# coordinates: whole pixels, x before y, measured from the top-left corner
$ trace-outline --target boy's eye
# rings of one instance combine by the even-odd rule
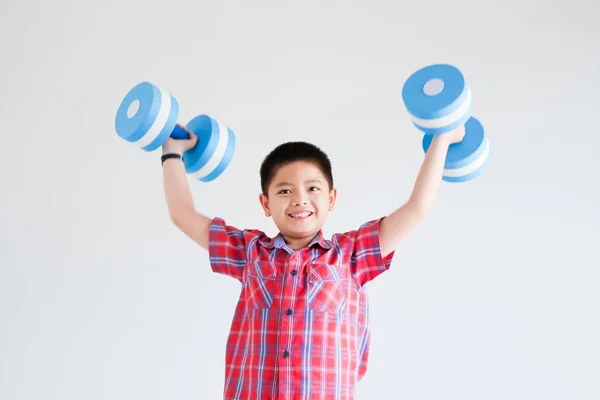
[[[291,193],[291,190],[287,189],[283,189],[279,191],[278,194],[287,194]],[[321,189],[317,188],[319,187],[313,186],[309,188],[309,191],[318,191]]]

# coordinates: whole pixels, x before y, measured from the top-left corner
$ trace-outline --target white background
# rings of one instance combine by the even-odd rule
[[[121,99],[134,84],[148,79],[179,99],[182,123],[201,113],[209,113],[235,130],[238,143],[233,163],[220,180],[207,184],[190,181],[197,209],[242,228],[251,226],[275,235],[274,224],[263,216],[258,200],[260,162],[269,150],[285,140],[307,140],[320,146],[331,156],[340,199],[324,230],[328,236],[391,212],[406,201],[423,158],[420,133],[412,126],[401,99],[401,87],[411,72],[438,61],[459,66],[472,87],[476,116],[484,123],[492,148],[492,166],[483,176],[467,184],[443,184],[433,212],[397,251],[391,270],[370,284],[373,336],[369,369],[358,389],[358,399],[570,399],[600,399],[599,259],[597,249],[600,221],[598,101],[600,53],[599,4],[591,1],[295,1],[78,1],[0,1],[0,192],[0,400],[219,399],[222,392],[226,337],[240,289],[238,281],[210,272],[207,253],[180,233],[169,220],[163,194],[159,153],[144,153],[116,136],[113,119]]]

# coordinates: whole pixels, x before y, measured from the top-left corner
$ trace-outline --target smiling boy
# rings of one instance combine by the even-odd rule
[[[356,229],[324,238],[322,228],[328,215],[334,208],[337,195],[330,160],[318,147],[306,142],[290,142],[279,145],[266,156],[260,168],[261,188],[259,200],[265,215],[273,220],[280,232],[271,238],[259,229],[237,229],[220,218],[210,218],[196,211],[183,165],[178,157],[195,145],[197,138],[193,133],[188,140],[168,140],[163,147],[163,154],[175,154],[163,162],[164,188],[170,216],[174,224],[193,240],[208,251],[212,271],[240,280],[242,287],[227,341],[224,399],[249,400],[333,399],[338,400],[355,400],[356,386],[367,370],[370,338],[368,302],[365,285],[390,267],[395,250],[410,231],[416,227],[432,207],[440,185],[448,146],[463,139],[464,128],[435,137],[426,154],[411,195],[406,203],[388,215],[366,222]]]

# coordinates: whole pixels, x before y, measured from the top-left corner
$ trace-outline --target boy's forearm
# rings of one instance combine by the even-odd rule
[[[166,159],[163,165],[163,173],[164,189],[170,217],[174,224],[184,233],[207,250],[209,249],[209,241],[211,218],[203,214],[196,211],[183,162],[177,159]]]
[[[169,213],[171,219],[175,220],[180,216],[191,211],[195,208],[187,177],[184,164],[180,159],[166,159],[163,165],[163,178],[164,190]]]
[[[426,214],[432,208],[440,186],[443,174],[444,166],[449,145],[448,140],[442,135],[435,137],[432,141],[419,172],[412,192],[409,201],[422,215]]]
[[[422,221],[433,205],[440,185],[449,144],[447,137],[439,136],[434,139],[429,147],[417,177],[413,190],[409,199],[406,203],[382,220],[379,232],[380,250],[383,257],[394,251],[409,233]]]

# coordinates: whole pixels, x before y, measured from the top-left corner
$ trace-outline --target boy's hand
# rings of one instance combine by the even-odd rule
[[[198,137],[181,124],[177,124],[180,128],[186,131],[189,135],[189,139],[176,139],[169,137],[162,147],[163,154],[172,153],[183,155],[183,153],[194,147],[197,143]]]
[[[462,141],[465,135],[465,129],[464,125],[463,125],[451,131],[438,135],[437,135],[439,140],[442,140],[448,144],[448,145],[460,142]]]

